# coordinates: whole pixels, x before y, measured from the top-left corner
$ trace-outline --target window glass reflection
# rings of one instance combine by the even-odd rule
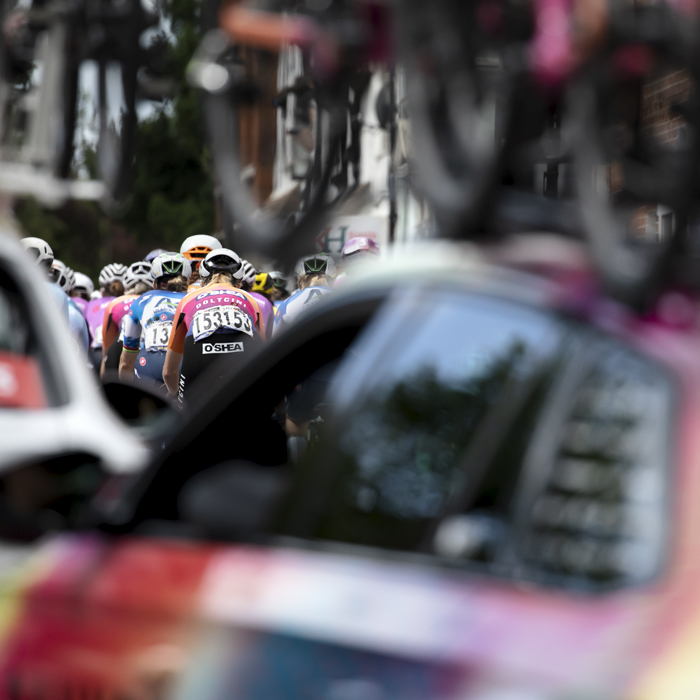
[[[326,497],[320,512],[297,514],[289,522],[301,535],[410,550],[420,549],[431,523],[441,517],[448,503],[463,489],[473,465],[468,463],[469,447],[483,422],[495,411],[500,413],[505,393],[524,406],[538,385],[545,381],[565,342],[566,333],[558,323],[535,311],[494,300],[477,300],[456,294],[407,305],[400,313],[400,329],[386,328],[392,336],[392,346],[369,371],[357,377],[351,360],[340,370],[329,390],[328,403],[342,406],[320,450],[310,459],[315,489],[322,489]],[[372,351],[359,345],[357,356],[367,356]],[[503,424],[513,421],[504,415]],[[354,395],[348,406],[347,395]],[[369,342],[383,342],[380,337]]]
[[[299,538],[355,544],[437,557],[536,580],[566,580],[581,588],[648,580],[660,567],[665,537],[672,385],[663,371],[622,344],[573,321],[505,301],[423,292],[419,300],[404,298],[367,330],[340,364],[329,384],[322,402],[332,410],[305,459],[295,470],[292,485],[277,522],[277,532]]]

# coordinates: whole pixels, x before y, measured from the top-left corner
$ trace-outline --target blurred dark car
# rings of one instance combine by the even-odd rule
[[[700,675],[692,653],[700,611],[700,432],[700,335],[697,303],[678,293],[669,294],[643,319],[599,296],[584,264],[545,242],[544,254],[525,259],[512,247],[495,265],[468,249],[451,246],[423,249],[356,274],[249,362],[245,370],[200,398],[163,452],[140,474],[110,478],[94,499],[82,532],[53,537],[5,589],[0,686],[5,697],[209,698],[436,699],[692,698],[700,692]],[[280,413],[285,397],[310,380],[325,384],[305,458],[289,464]]]

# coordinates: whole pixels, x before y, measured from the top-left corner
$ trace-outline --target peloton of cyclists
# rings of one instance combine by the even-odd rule
[[[98,293],[87,274],[75,273],[53,257],[51,247],[43,239],[27,238],[21,242],[47,275],[47,288],[55,299],[60,313],[65,317],[75,341],[104,380],[111,369],[123,381],[144,381],[165,389],[183,401],[195,379],[217,362],[221,371],[208,373],[212,382],[240,365],[263,345],[265,339],[280,332],[331,290],[336,268],[332,257],[322,252],[300,259],[295,271],[297,290],[290,296],[286,290],[287,280],[281,272],[259,271],[212,236],[197,235],[187,238],[181,246],[182,253],[168,253],[158,249],[151,251],[146,260],[133,263],[129,268],[119,263],[108,264],[100,272]],[[297,416],[300,429],[305,417]],[[365,251],[362,243],[355,249]]]

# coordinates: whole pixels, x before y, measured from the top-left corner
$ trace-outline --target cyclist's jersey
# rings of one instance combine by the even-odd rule
[[[69,324],[71,335],[81,354],[85,358],[87,358],[89,343],[89,336],[87,323],[82,313],[77,305],[69,298],[68,302]]]
[[[91,348],[101,348],[103,344],[102,333],[105,312],[108,307],[115,297],[108,296],[92,300],[88,304],[85,312],[85,316],[91,336]]]
[[[75,306],[67,295],[54,283],[46,282],[45,288],[58,307],[60,315],[66,320],[72,338],[81,353],[87,357],[88,343],[88,334],[86,322],[79,309]]]
[[[185,338],[193,336],[195,344],[217,333],[229,333],[238,331],[251,336],[257,333],[264,337],[265,327],[261,311],[256,299],[246,292],[227,284],[213,284],[187,294],[180,302],[175,313],[175,326],[171,335],[168,348],[180,354],[184,354]],[[228,309],[233,306],[235,310]]]
[[[268,337],[271,337],[273,320],[274,320],[275,312],[274,307],[268,298],[263,295],[255,292],[250,292],[251,296],[258,302],[263,318],[264,324]]]
[[[150,353],[166,351],[170,339],[174,316],[179,302],[185,297],[185,293],[154,289],[146,292],[133,302],[128,312],[124,317],[124,350],[128,352],[137,352],[142,349]]]
[[[132,304],[140,295],[131,294],[129,295],[124,295],[113,300],[105,311],[102,329],[103,347],[107,349],[110,348],[113,342],[118,339],[122,340],[123,330],[123,319],[128,312]]]
[[[89,302],[81,297],[70,297],[71,301],[75,304],[84,316]]]
[[[332,291],[324,286],[311,286],[297,292],[283,302],[278,306],[274,321],[273,336],[276,336],[285,329],[302,313],[314,305],[325,295]]]
[[[61,315],[68,323],[69,320],[68,297],[60,288],[57,284],[46,281],[45,284],[45,288],[51,296],[58,307]]]

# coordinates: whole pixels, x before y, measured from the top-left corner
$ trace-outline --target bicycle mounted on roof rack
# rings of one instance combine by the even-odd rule
[[[237,223],[237,236],[243,246],[253,248],[284,261],[288,266],[309,250],[330,208],[345,201],[360,184],[360,104],[371,77],[365,55],[367,23],[356,15],[354,6],[338,3],[325,12],[293,13],[296,7],[288,3],[280,8],[285,14],[234,6],[221,9],[220,18],[224,30],[207,33],[189,68],[189,80],[204,91],[205,116],[213,148],[214,162],[225,204]],[[286,160],[281,167],[299,184],[298,201],[290,207],[276,207],[268,201],[271,187],[258,186],[256,194],[241,175],[249,175],[250,165],[246,160],[243,126],[251,111],[265,112],[265,107],[279,110],[278,116],[260,117],[260,121],[279,119],[278,140],[282,139]],[[261,55],[275,56],[281,80],[271,85],[260,69]],[[290,51],[298,53],[298,69],[281,76]],[[241,57],[249,46],[256,50],[245,62]]]
[[[273,13],[237,5],[223,7],[220,14],[221,33],[209,35],[191,69],[192,80],[206,91],[205,105],[218,175],[243,243],[290,263],[308,250],[332,203],[333,170],[346,135],[352,79],[370,66],[372,57],[399,63],[404,71],[411,128],[413,185],[430,201],[441,237],[476,240],[514,229],[544,229],[585,238],[607,293],[624,302],[640,308],[669,280],[686,281],[681,271],[688,249],[688,224],[697,202],[694,180],[700,160],[700,115],[697,17],[681,3],[637,6],[591,0],[532,0],[531,4],[512,1],[402,0],[392,6],[359,0],[324,4],[317,12],[282,4]],[[231,47],[246,45],[278,52],[282,47],[295,46],[304,54],[305,76],[326,129],[316,131],[313,176],[306,181],[304,202],[290,218],[263,216],[239,174],[243,166],[236,126],[242,103],[252,95],[249,67],[228,65],[225,58]],[[390,8],[398,47],[393,52],[386,20]],[[655,106],[673,126],[671,136],[650,104],[657,89]],[[533,170],[542,177],[542,194],[532,195]],[[674,76],[684,86],[669,93],[665,87]]]
[[[106,206],[119,203],[128,193],[135,134],[137,98],[160,99],[173,87],[153,70],[158,60],[158,46],[143,47],[141,41],[144,33],[158,23],[158,15],[145,9],[140,0],[30,0],[0,15],[3,30],[0,34],[0,190],[13,194],[31,194],[48,204],[59,204],[67,198],[101,199]],[[74,171],[74,155],[81,86],[85,89],[85,77],[95,81],[97,135],[95,147],[97,180],[77,180]]]

